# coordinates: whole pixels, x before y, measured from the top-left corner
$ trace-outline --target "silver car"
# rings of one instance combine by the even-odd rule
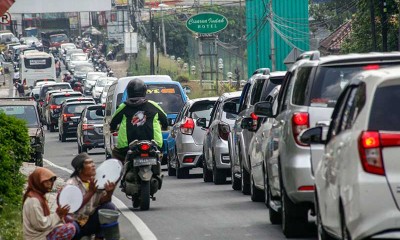
[[[304,236],[308,221],[308,212],[314,208],[314,178],[313,173],[324,151],[324,146],[320,144],[305,144],[299,141],[299,135],[301,131],[310,127],[328,125],[334,107],[340,94],[351,78],[361,71],[371,69],[400,64],[400,53],[383,53],[355,54],[321,57],[318,51],[304,54],[303,59],[298,61],[288,72],[278,98],[279,106],[276,113],[268,115],[275,118],[271,131],[271,135],[268,139],[269,145],[275,147],[266,149],[267,163],[267,175],[269,180],[270,200],[270,216],[278,216],[274,219],[278,224],[281,211],[283,233],[288,237]],[[269,113],[273,112],[272,106],[270,106]]]
[[[223,107],[226,102],[233,102],[239,105],[239,99],[242,91],[237,91],[239,92],[224,93],[217,101],[211,114],[211,117],[209,122],[209,126],[203,125],[206,130],[206,132],[203,143],[203,178],[204,182],[210,182],[212,181],[216,184],[222,184],[226,182],[226,178],[230,175],[230,158],[228,146],[228,142],[227,142],[230,130],[233,126],[237,115],[223,111]],[[206,123],[206,119],[203,119],[203,123]]]
[[[179,113],[173,126],[170,131],[170,135],[175,141],[175,146],[171,152],[169,147],[169,153],[168,172],[170,176],[176,174],[177,178],[187,178],[189,174],[189,170],[196,167],[200,167],[202,163],[201,159],[203,151],[203,140],[205,133],[205,129],[198,125],[197,120],[206,118],[207,123],[210,119],[210,115],[215,103],[218,99],[218,97],[211,97],[209,98],[202,98],[189,100],[183,107]]]
[[[400,111],[399,107],[393,107],[393,103],[400,101],[400,67],[372,71],[366,71],[354,78],[342,93],[333,112],[327,134],[325,134],[326,127],[319,126],[306,130],[299,138],[305,144],[317,144],[325,146],[325,151],[315,171],[315,193],[318,230],[319,239],[377,239],[400,239],[400,218],[399,205],[400,167],[399,163],[400,147]]]

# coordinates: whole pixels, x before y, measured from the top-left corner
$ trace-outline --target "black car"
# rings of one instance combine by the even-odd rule
[[[82,112],[87,106],[93,105],[93,102],[84,101],[80,102],[76,101],[78,102],[71,102],[63,104],[62,103],[61,113],[59,117],[59,123],[58,121],[59,131],[59,140],[63,142],[65,142],[67,137],[75,137],[76,135],[77,129]]]
[[[50,96],[49,104],[46,105],[45,112],[44,111],[45,120],[47,127],[50,131],[50,132],[54,132],[56,127],[58,126],[58,120],[60,113],[61,108],[61,104],[67,99],[70,98],[74,98],[78,97],[83,96],[83,94],[79,92],[61,92],[59,93],[55,93]]]
[[[78,153],[86,152],[90,149],[97,148],[99,147],[104,148],[103,124],[103,116],[98,114],[98,111],[103,111],[104,107],[101,105],[90,106],[86,107],[81,116],[78,126],[77,131],[77,135]]]

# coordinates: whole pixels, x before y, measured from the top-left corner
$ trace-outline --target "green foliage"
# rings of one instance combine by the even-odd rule
[[[30,159],[30,141],[25,122],[17,118],[8,116],[2,112],[0,112],[0,179],[0,230],[1,228],[0,239],[21,239],[21,205],[23,190],[23,185],[25,182],[25,178],[19,171],[23,161]]]
[[[189,77],[184,75],[179,75],[176,80],[177,81],[181,83],[185,83],[189,82]]]
[[[0,239],[5,240],[21,240],[23,239],[22,232],[23,234],[22,227],[22,205],[21,203],[22,199],[22,195],[20,195],[20,196],[16,203],[7,203],[2,206],[3,208],[1,213],[0,211]]]
[[[322,26],[332,31],[336,29],[346,21],[346,20],[351,19],[352,15],[357,11],[356,5],[354,2],[346,0],[334,0],[327,2],[323,3],[313,4],[314,0],[309,0],[309,14],[313,21],[310,25],[312,31],[317,29],[317,26]]]
[[[342,46],[341,53],[350,53],[359,52],[359,53],[375,51],[383,51],[382,36],[382,17],[379,5],[379,1],[375,1],[375,17],[376,29],[377,49],[374,51],[370,14],[370,0],[360,0],[357,11],[353,16],[352,21],[352,31],[350,36]],[[398,50],[398,35],[399,21],[398,23],[399,15],[399,0],[387,0],[387,10],[388,20],[387,24],[388,28],[388,51],[393,51]]]

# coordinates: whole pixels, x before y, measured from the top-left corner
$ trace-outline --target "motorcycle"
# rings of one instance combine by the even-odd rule
[[[128,198],[132,199],[133,208],[138,208],[139,206],[141,210],[148,210],[150,206],[150,199],[155,200],[154,194],[162,187],[163,176],[161,173],[161,164],[162,154],[159,150],[155,141],[140,140],[134,140],[129,145],[129,149],[126,155],[123,174],[122,190],[124,191]]]

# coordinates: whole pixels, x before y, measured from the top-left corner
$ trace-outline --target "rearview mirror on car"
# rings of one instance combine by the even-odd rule
[[[171,118],[168,118],[168,124],[169,126],[173,126],[175,123],[175,119]]]
[[[255,104],[254,108],[254,112],[257,116],[264,117],[270,117],[268,118],[274,117],[272,107],[273,109],[273,106],[271,102],[263,101],[264,102],[259,102]]]
[[[100,108],[96,110],[96,115],[99,116],[103,116],[104,118],[104,109]]]
[[[196,126],[203,127],[201,128],[206,128],[207,121],[206,118],[198,118],[196,121]]]
[[[306,145],[315,144],[326,144],[326,140],[323,133],[324,133],[324,127],[320,126],[318,126],[316,127],[310,128],[303,131],[302,131],[298,137],[299,141],[304,144]]]
[[[223,111],[228,112],[226,113],[236,114],[234,115],[238,114],[237,105],[237,103],[233,102],[226,102],[223,107]]]

